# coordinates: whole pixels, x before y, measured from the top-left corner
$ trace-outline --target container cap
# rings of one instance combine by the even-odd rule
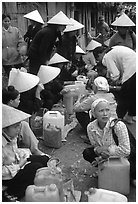
[[[57,53],[56,52],[50,60],[48,64],[48,65],[60,63],[69,62],[67,59]]]
[[[69,25],[70,23],[69,18],[61,11],[58,13],[47,22],[47,24],[52,24],[65,25]]]
[[[64,31],[62,32],[68,32],[78,30],[84,28],[84,25],[72,18],[70,18],[70,24],[72,25],[67,25]]]
[[[87,45],[86,50],[89,50],[87,51],[92,50],[93,50],[97,47],[102,46],[102,44],[94,40],[91,40],[89,44]]]
[[[12,70],[10,72],[8,84],[8,86],[12,85],[13,86],[21,93],[29,90],[36,86],[39,82],[39,77],[35,75],[21,71],[18,69],[12,68]]]
[[[31,117],[31,115],[21,111],[10,106],[3,104],[2,105],[2,128],[4,128],[17,123],[22,121],[23,120],[27,119],[27,118]]]
[[[58,76],[61,70],[59,68],[55,67],[53,67],[45,65],[41,65],[37,75],[40,79],[40,82],[43,84],[45,84],[49,82]]]
[[[32,20],[33,20],[42,24],[44,24],[44,22],[39,12],[37,11],[39,10],[35,10],[31,12],[25,15],[24,14],[24,18],[26,18]]]
[[[115,20],[111,25],[116,26],[120,26],[124,27],[135,26],[135,25],[131,19],[130,19],[124,12],[120,17]]]
[[[85,53],[82,49],[82,48],[77,45],[76,48],[76,53],[85,54]]]

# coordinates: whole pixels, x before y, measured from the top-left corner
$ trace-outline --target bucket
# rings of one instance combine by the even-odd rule
[[[105,162],[98,165],[98,188],[106,189],[109,190],[118,192],[125,195],[128,195],[130,191],[130,164],[127,158],[119,157],[110,157],[107,162],[106,160]]]
[[[88,196],[88,202],[127,202],[127,197],[117,192],[107,190],[103,189],[90,188],[88,192],[84,193]]]

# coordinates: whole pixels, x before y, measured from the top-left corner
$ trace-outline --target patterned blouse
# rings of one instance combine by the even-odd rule
[[[130,152],[130,146],[129,137],[126,125],[121,121],[117,121],[119,122],[115,124],[114,130],[118,138],[119,143],[118,147],[116,144],[113,138],[112,133],[111,122],[113,118],[110,118],[106,125],[104,129],[100,129],[100,128],[98,125],[97,119],[90,123],[87,127],[88,136],[92,146],[95,147],[102,146],[104,145],[108,147],[110,155],[113,156],[120,156],[125,157],[129,156]]]

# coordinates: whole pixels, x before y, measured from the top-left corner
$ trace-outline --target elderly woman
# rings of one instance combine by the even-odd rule
[[[116,143],[113,136],[112,127],[114,124],[112,116],[111,118],[110,104],[108,101],[103,98],[99,98],[92,103],[91,108],[92,113],[96,119],[88,125],[87,130],[89,139],[91,143],[92,147],[86,148],[83,152],[83,156],[85,160],[91,163],[95,160],[95,157],[100,156],[103,158],[107,158],[111,156],[126,157],[130,156],[130,142],[127,128],[125,124],[121,121],[119,121],[115,124],[114,129],[116,135],[118,139],[118,146]],[[135,165],[134,161],[130,161],[130,175],[133,179],[136,179],[134,171]],[[132,171],[133,173],[132,175],[131,173]]]
[[[116,102],[113,94],[109,92],[109,85],[106,79],[106,78],[100,76],[96,78],[95,78],[93,83],[92,86],[92,92],[87,96],[83,97],[79,97],[77,101],[74,105],[74,111],[76,112],[76,116],[79,122],[84,129],[87,134],[87,126],[90,121],[89,112],[90,111],[92,102],[96,100],[97,98],[101,98],[101,97],[106,99],[110,101],[111,111],[112,109],[112,114],[114,117],[118,117],[116,115]]]

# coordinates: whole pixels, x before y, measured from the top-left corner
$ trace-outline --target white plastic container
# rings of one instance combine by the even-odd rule
[[[129,161],[125,158],[121,157],[122,158],[109,158],[109,160],[98,166],[98,188],[105,189],[118,192],[124,195],[128,195],[130,191],[130,165]]]
[[[79,95],[82,94],[82,95],[86,93],[85,84],[81,81],[75,81],[75,84],[71,85],[66,85],[64,88],[64,90],[66,90],[63,96],[63,104],[64,104],[68,114],[73,114],[73,106],[76,101],[77,100]]]
[[[61,133],[63,137],[64,128],[65,120],[65,116],[63,115],[58,111],[48,111],[44,114],[43,119],[43,133],[44,131],[47,127],[49,124],[55,126],[59,128],[61,128]]]
[[[88,197],[88,202],[127,202],[127,197],[117,192],[107,190],[103,189],[90,188],[88,192],[86,193]]]
[[[51,185],[43,186],[39,186],[31,185],[27,187],[25,195],[25,201],[28,202],[60,202],[60,199],[58,189],[56,185],[54,184],[49,184]]]

